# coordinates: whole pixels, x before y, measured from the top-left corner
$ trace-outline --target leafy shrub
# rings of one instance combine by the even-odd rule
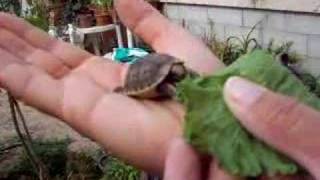
[[[141,172],[137,169],[132,166],[131,166],[116,158],[110,156],[107,161],[107,163],[105,167],[105,175],[99,180],[139,180],[140,178]]]
[[[66,138],[65,140],[61,140],[41,141],[35,141],[33,144],[34,150],[36,154],[44,163],[48,169],[50,176],[52,177],[64,175],[66,167],[67,155],[67,149],[69,142]],[[25,152],[23,151],[22,155],[20,157],[20,162],[16,164],[16,166],[11,169],[9,173],[9,174],[13,175],[17,174],[22,175],[22,174],[27,175],[33,177],[37,177],[37,173],[30,161],[29,158]]]
[[[275,59],[281,61],[284,66],[285,66],[294,74],[315,94],[320,98],[320,83],[319,78],[315,77],[311,73],[303,71],[299,69],[292,68],[292,66],[305,59],[300,55],[296,52],[291,50],[294,42],[287,42],[277,45],[274,43],[274,39],[270,40],[266,47],[261,46],[256,39],[251,37],[252,33],[256,27],[255,26],[250,30],[248,34],[240,38],[235,36],[228,37],[226,41],[218,41],[214,32],[214,25],[211,21],[210,25],[210,29],[209,33],[205,34],[202,38],[209,48],[224,64],[228,66],[234,63],[241,56],[248,53],[258,49],[266,51],[275,57]]]

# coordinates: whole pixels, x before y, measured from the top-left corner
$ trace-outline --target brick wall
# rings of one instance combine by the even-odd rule
[[[316,75],[320,75],[320,17],[319,13],[302,13],[286,12],[266,10],[256,10],[244,8],[232,8],[212,6],[192,5],[169,3],[165,4],[165,14],[173,21],[177,23],[182,23],[183,20],[187,28],[195,35],[202,36],[210,31],[210,22],[214,22],[214,30],[219,40],[224,40],[228,37],[233,35],[237,36],[246,35],[255,24],[259,24],[252,34],[261,44],[265,45],[272,39],[274,39],[276,44],[281,44],[282,42],[293,41],[294,43],[293,50],[304,56],[305,59],[302,63],[302,67]]]

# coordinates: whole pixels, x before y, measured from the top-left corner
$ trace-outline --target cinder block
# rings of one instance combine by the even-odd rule
[[[242,37],[246,37],[252,29],[252,28],[236,26],[232,26],[230,25],[225,27],[225,39],[229,38],[230,36],[234,36],[242,38]],[[254,38],[260,43],[262,43],[262,34],[260,29],[254,29],[251,34],[250,37],[250,38]]]
[[[288,14],[285,16],[286,26],[287,29],[285,30],[288,32],[300,33],[305,34],[320,35],[320,16],[313,15],[299,14],[295,14],[291,13],[293,14]]]
[[[202,36],[201,37],[201,38],[207,41],[212,39],[215,38],[216,40],[223,41],[225,36],[225,25],[223,24],[219,24],[215,23],[215,24],[206,23],[206,24],[199,25],[203,27],[202,28],[201,34],[197,34]]]
[[[192,34],[196,35],[201,36],[205,33],[206,33],[207,29],[208,28],[206,23],[201,22],[197,21],[188,20],[187,22],[186,20],[186,29],[188,29]]]
[[[178,19],[170,19],[170,21],[180,26],[184,25],[183,24],[182,20]]]
[[[225,8],[219,7],[221,8],[215,7],[209,7],[208,10],[208,15],[211,21],[222,24],[231,25],[236,25],[241,26],[242,24],[242,9],[237,9]]]
[[[280,31],[285,31],[287,27],[286,16],[286,14],[281,12],[269,12],[267,16],[267,20],[265,24],[263,24],[263,28],[272,29]]]
[[[315,76],[319,76],[320,74],[320,58],[310,58],[308,59],[303,61],[302,64],[302,68],[306,71],[311,73]]]
[[[176,4],[165,4],[164,9],[164,13],[168,18],[173,19],[178,19],[182,18],[180,16],[179,10],[180,6]]]
[[[186,5],[180,5],[179,10],[179,15],[180,19],[184,19],[188,21],[191,20],[191,21],[208,22],[208,7],[206,6],[202,6],[192,5],[194,6]]]
[[[217,23],[213,24],[213,26],[214,27],[208,29],[208,33],[213,33],[215,35],[216,39],[220,41],[224,41],[225,39],[225,26],[224,24],[220,24]],[[212,29],[213,28],[213,31]]]
[[[316,58],[320,58],[320,35],[312,35],[308,36],[308,56]]]
[[[244,10],[243,15],[243,26],[250,27],[252,27],[257,24],[257,28],[265,28],[277,30],[282,31],[286,31],[287,27],[286,26],[286,21],[285,14],[281,12],[276,12],[260,10]]]
[[[284,43],[292,41],[293,43],[292,50],[294,50],[298,53],[302,55],[307,55],[307,35],[292,33],[277,31],[268,29],[264,29],[263,32],[263,41],[264,45],[267,45],[273,38],[275,46],[276,45],[281,45]]]
[[[254,10],[243,10],[243,24],[241,25],[248,27],[252,27],[259,23],[260,24],[256,27],[262,27],[262,24],[265,24],[267,20],[268,14],[270,14],[266,11]]]

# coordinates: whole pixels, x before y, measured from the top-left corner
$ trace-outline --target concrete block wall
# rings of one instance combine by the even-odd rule
[[[255,37],[262,45],[267,45],[272,38],[277,45],[285,42],[292,41],[294,44],[292,49],[304,57],[305,60],[302,63],[302,67],[315,75],[320,75],[320,15],[315,13],[300,13],[264,10],[258,10],[242,8],[233,8],[204,5],[191,5],[172,3],[165,4],[164,12],[167,17],[173,21],[180,24],[184,22],[187,28],[194,34],[198,36],[203,36],[211,30],[210,25],[214,24],[213,29],[218,39],[223,40],[230,36],[239,36],[246,35],[254,25],[258,24],[251,37]]]

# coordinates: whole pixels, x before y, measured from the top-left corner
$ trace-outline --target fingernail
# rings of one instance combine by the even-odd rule
[[[265,90],[265,89],[261,87],[256,85],[253,83],[239,77],[233,77],[228,79],[225,85],[224,90],[224,96],[227,103],[232,108],[236,108],[237,110],[250,108],[254,105],[256,101],[258,101]]]

